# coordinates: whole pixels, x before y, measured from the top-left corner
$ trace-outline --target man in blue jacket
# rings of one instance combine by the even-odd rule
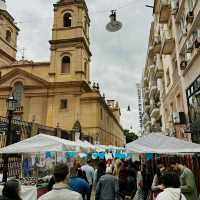
[[[77,192],[81,194],[83,198],[83,200],[85,200],[86,195],[90,193],[90,189],[89,185],[84,179],[77,176],[77,170],[75,168],[71,168],[70,171],[69,185],[72,190]]]

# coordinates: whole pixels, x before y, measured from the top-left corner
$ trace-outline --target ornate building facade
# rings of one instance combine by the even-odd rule
[[[6,100],[9,95],[13,94],[18,102],[16,113],[18,118],[31,122],[32,121],[51,127],[58,127],[64,130],[73,131],[74,124],[78,122],[81,126],[81,132],[83,137],[88,138],[95,143],[110,144],[119,146],[124,145],[125,141],[122,127],[120,124],[120,109],[118,103],[114,101],[106,101],[100,92],[98,84],[91,84],[90,79],[90,62],[91,56],[89,34],[90,21],[87,6],[84,0],[61,0],[54,4],[54,22],[52,30],[52,39],[49,41],[51,54],[50,62],[36,62],[24,60],[16,60],[16,52],[17,37],[19,30],[16,26],[13,18],[6,10],[5,2],[1,0],[0,17],[0,111],[0,116],[6,116]],[[67,135],[61,136],[67,138]]]
[[[154,19],[151,25],[147,57],[143,78],[144,102],[144,124],[145,132],[162,131],[169,135],[171,135],[188,140],[191,140],[191,135],[194,142],[200,142],[200,128],[199,123],[200,111],[199,113],[200,105],[199,95],[200,87],[199,81],[200,71],[200,58],[199,54],[200,40],[200,27],[199,23],[200,17],[200,1],[196,0],[171,0],[154,0],[153,13]]]

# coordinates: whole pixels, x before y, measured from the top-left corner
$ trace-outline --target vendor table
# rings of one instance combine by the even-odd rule
[[[26,186],[22,185],[21,188],[21,198],[24,200],[37,200],[37,190],[36,186]],[[2,193],[3,185],[0,185],[0,196]]]

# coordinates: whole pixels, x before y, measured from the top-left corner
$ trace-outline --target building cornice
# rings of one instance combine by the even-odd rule
[[[11,56],[1,49],[0,50],[0,54],[1,54],[10,60],[10,61],[15,62],[17,60],[15,58]],[[0,66],[1,69],[3,66]],[[1,39],[1,38],[0,37],[0,39]]]
[[[59,44],[64,45],[66,43],[81,43],[83,44],[85,48],[88,53],[89,56],[92,56],[92,54],[84,37],[79,37],[77,38],[67,39],[51,40],[48,42],[52,45],[59,45],[57,44],[61,45]]]
[[[14,23],[14,19],[8,12],[8,11],[0,9],[0,15],[2,15],[15,27],[18,32],[21,30],[16,26],[16,24]]]
[[[8,65],[4,65],[0,67],[0,69],[14,68],[19,67],[35,67],[46,66],[50,66],[50,62],[40,62],[24,61],[18,61],[14,60],[14,62],[12,64]]]

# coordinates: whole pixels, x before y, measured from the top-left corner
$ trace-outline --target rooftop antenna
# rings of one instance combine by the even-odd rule
[[[23,48],[22,51],[22,60],[26,59],[25,58],[25,48]]]
[[[111,15],[108,17],[110,17],[110,21],[106,26],[106,30],[109,32],[115,32],[119,31],[122,27],[122,23],[119,21],[117,21],[117,15],[116,10],[111,10]]]

